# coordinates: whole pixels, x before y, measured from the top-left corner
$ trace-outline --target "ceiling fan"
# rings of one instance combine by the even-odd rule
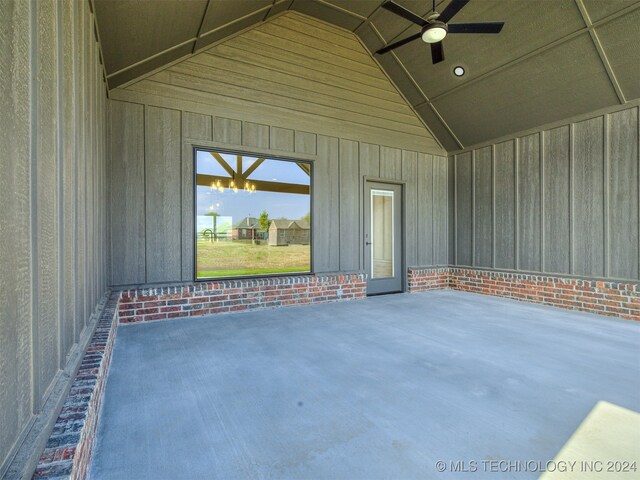
[[[444,61],[444,51],[442,41],[448,34],[498,34],[502,29],[504,22],[487,22],[469,23],[447,24],[470,0],[452,0],[440,14],[435,9],[435,0],[433,0],[432,13],[425,19],[396,3],[392,1],[386,1],[381,7],[414,23],[421,27],[420,32],[378,50],[376,54],[383,54],[417,39],[421,38],[426,43],[430,43],[433,65]]]

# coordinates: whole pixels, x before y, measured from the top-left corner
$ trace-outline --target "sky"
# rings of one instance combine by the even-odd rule
[[[270,218],[281,218],[298,219],[310,212],[310,196],[306,195],[256,191],[251,193],[239,189],[237,193],[226,187],[223,192],[209,187],[197,186],[197,215],[203,215],[209,212],[215,212],[224,216],[231,216],[234,223],[248,216],[258,217],[263,210],[267,211]],[[310,180],[309,176],[293,162],[267,159],[249,176],[249,179],[275,181],[309,185]],[[229,176],[216,160],[208,152],[200,151],[197,154],[197,168],[199,173],[223,176]],[[236,165],[236,155],[220,154],[233,169]],[[254,157],[243,156],[243,171],[257,159]]]

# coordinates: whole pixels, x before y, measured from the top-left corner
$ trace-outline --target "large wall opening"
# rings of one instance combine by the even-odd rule
[[[311,162],[279,159],[195,148],[195,195],[196,279],[257,276],[311,272],[311,196],[312,166]]]

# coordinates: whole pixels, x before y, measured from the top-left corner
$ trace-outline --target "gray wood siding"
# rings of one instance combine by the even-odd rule
[[[473,261],[473,198],[472,194],[473,182],[473,172],[472,151],[455,156],[455,188],[456,224],[455,228],[456,234],[455,256],[457,265],[472,265]]]
[[[32,174],[36,186],[34,220],[32,235],[36,236],[34,252],[34,270],[36,299],[34,312],[36,332],[34,348],[37,356],[36,361],[39,367],[36,371],[35,386],[40,397],[44,394],[44,390],[51,382],[58,367],[57,348],[58,296],[57,298],[59,258],[57,235],[58,227],[58,211],[56,207],[59,194],[57,180],[59,161],[57,149],[57,105],[56,82],[57,52],[55,48],[57,33],[57,6],[50,2],[38,2],[36,16],[38,53],[37,70],[36,74],[39,80],[37,89],[36,116],[36,128],[38,132],[35,148],[37,155]]]
[[[144,169],[145,203],[146,273],[148,282],[177,281],[181,280],[181,178],[181,166],[179,161],[181,152],[180,132],[181,128],[181,111],[149,107],[146,109],[145,134],[145,162]]]
[[[240,121],[270,127],[270,149],[294,152],[298,141],[306,141],[303,132],[350,139],[392,147],[442,155],[446,153],[357,38],[352,34],[324,28],[321,22],[291,12],[202,51],[191,57],[124,87],[112,90],[112,98],[128,102],[148,104],[208,115],[214,112],[213,133],[215,141],[237,145],[265,146],[260,136],[266,129],[247,124],[243,133]],[[399,164],[393,159],[390,168],[398,168],[394,174],[400,176]],[[206,130],[198,130],[198,138],[203,139]],[[294,137],[294,131],[301,132],[301,138]]]
[[[313,267],[316,272],[335,272],[340,270],[340,244],[339,177],[339,157],[338,153],[339,143],[338,138],[321,135],[318,138],[318,159],[314,162],[313,171],[313,211],[312,216],[313,238]]]
[[[605,275],[604,248],[605,231],[604,222],[605,217],[604,154],[604,117],[600,116],[593,119],[582,121],[574,125],[572,158],[573,186],[573,212],[572,216],[573,234],[573,247],[572,256],[573,272],[579,275],[601,277]]]
[[[20,437],[33,415],[31,406],[32,390],[30,374],[32,361],[31,329],[32,325],[31,306],[34,292],[30,271],[32,245],[29,241],[31,229],[31,188],[30,109],[32,102],[30,96],[31,82],[25,81],[30,75],[29,53],[31,48],[29,33],[33,4],[26,2],[9,1],[0,3],[0,37],[3,41],[3,47],[0,51],[0,70],[11,75],[11,81],[0,83],[0,147],[3,153],[0,157],[0,205],[0,225],[11,229],[11,234],[0,235],[0,256],[2,263],[0,300],[0,394],[0,476],[11,452],[11,447]]]
[[[315,272],[351,272],[363,269],[361,214],[364,176],[406,182],[406,212],[407,266],[426,266],[434,264],[436,256],[443,265],[447,256],[447,214],[446,210],[448,173],[446,157],[306,132],[235,120],[222,117],[147,105],[110,100],[111,162],[109,181],[111,225],[111,285],[139,285],[190,281],[194,279],[193,156],[195,146],[237,150],[264,155],[281,155],[314,161],[313,208],[313,264]],[[208,136],[210,124],[212,138],[225,138],[225,142],[197,138]],[[433,209],[436,202],[443,208],[438,213]]]
[[[493,193],[492,170],[492,147],[487,147],[477,150],[474,154],[474,208],[474,256],[473,265],[483,267],[492,267],[493,234],[493,204],[492,197]]]
[[[518,139],[518,147],[519,155],[517,159],[518,207],[518,235],[517,264],[519,269],[530,271],[541,271],[541,265],[541,181],[540,134],[537,133]]]
[[[363,269],[361,232],[363,176],[407,181],[407,264],[432,263],[436,241],[440,256],[447,255],[445,214],[438,215],[439,227],[434,229],[433,201],[436,187],[442,203],[447,187],[434,182],[435,158],[446,162],[443,149],[354,35],[326,29],[321,23],[292,13],[239,35],[129,85],[111,91],[112,163],[132,172],[114,171],[110,177],[111,213],[111,285],[135,285],[193,280],[193,146],[200,146],[311,160],[315,162],[313,221],[315,271],[351,271]],[[149,131],[163,126],[154,123],[150,111],[180,111],[183,126],[161,134]],[[423,208],[418,197],[419,173],[428,168],[427,195],[430,207]],[[164,186],[158,166],[173,172]],[[163,147],[151,156],[154,146],[171,144],[171,154]],[[426,153],[440,156],[429,157],[427,168],[420,164]],[[437,178],[447,182],[445,167]],[[158,219],[168,220],[160,233]]]
[[[446,157],[434,156],[434,165],[432,189],[433,189],[433,209],[434,213],[433,220],[433,263],[436,265],[444,265],[448,264],[448,182],[448,160]]]
[[[544,271],[557,273],[571,271],[570,260],[571,256],[570,247],[570,197],[571,193],[570,156],[570,126],[564,126],[545,132],[544,136],[543,151],[544,219],[544,250]]]
[[[38,432],[33,430],[34,420],[49,399],[55,403],[64,390],[63,385],[68,379],[61,370],[73,371],[77,357],[69,356],[88,336],[93,314],[106,289],[106,222],[105,181],[106,89],[93,35],[94,20],[87,3],[70,0],[33,2],[8,0],[0,3],[0,69],[4,78],[0,85],[0,226],[0,257],[3,261],[0,276],[0,418],[0,476],[20,477],[25,457],[13,457],[17,450],[31,455]]]
[[[418,184],[417,189],[417,196],[418,210],[417,217],[418,235],[417,239],[418,243],[421,247],[418,251],[418,257],[415,265],[429,265],[433,263],[433,219],[434,215],[433,186],[433,166],[434,160],[432,155],[424,154],[420,154],[418,159],[416,176]]]
[[[638,109],[634,108],[610,114],[608,120],[608,134],[609,138],[608,147],[609,194],[608,198],[609,202],[608,214],[609,222],[609,275],[616,278],[638,278],[638,187]]]
[[[493,176],[494,190],[494,219],[495,223],[494,236],[494,264],[495,268],[515,269],[516,247],[516,188],[515,165],[515,141],[509,141],[495,145]]]
[[[457,247],[455,265],[468,265],[473,252],[476,265],[489,268],[637,281],[640,277],[639,266],[639,169],[638,108],[637,101],[630,106],[614,108],[538,130],[498,143],[474,147],[451,156],[449,162],[455,162],[455,169],[449,173],[456,188],[455,203],[450,206],[450,221],[456,219],[455,230],[450,231],[450,239]],[[490,209],[494,212],[493,261],[489,264],[484,260],[489,246],[480,246],[486,233],[480,222],[488,217]],[[489,175],[483,170],[480,161],[493,148],[493,168]],[[470,201],[466,192],[472,171],[475,179],[474,202]],[[484,201],[492,187],[493,191],[491,209]],[[475,233],[473,240],[469,242],[468,233],[472,227]],[[473,153],[475,165],[469,160]]]
[[[361,222],[354,218],[354,212],[359,212],[360,200],[359,153],[359,143],[355,141],[340,139],[339,171],[340,179],[339,189],[340,247],[340,270],[345,271],[357,271],[360,267],[360,238]]]
[[[111,102],[110,153],[111,157],[109,166],[110,188],[111,241],[110,246],[111,270],[111,284],[138,283],[145,283],[145,262],[146,233],[145,224],[144,147],[144,106],[119,102]]]
[[[417,153],[410,151],[403,151],[401,162],[401,177],[406,183],[405,201],[406,217],[405,233],[406,237],[406,263],[408,266],[419,265],[418,244],[422,246],[421,251],[428,250],[428,246],[418,237],[420,218],[417,206],[421,203],[418,197],[418,177],[417,172],[418,168],[417,157]]]

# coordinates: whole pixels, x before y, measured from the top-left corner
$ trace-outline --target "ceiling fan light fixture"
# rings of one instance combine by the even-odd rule
[[[425,28],[422,33],[422,40],[426,43],[437,43],[441,41],[446,37],[447,33],[447,28],[445,24],[440,22],[432,23]]]

